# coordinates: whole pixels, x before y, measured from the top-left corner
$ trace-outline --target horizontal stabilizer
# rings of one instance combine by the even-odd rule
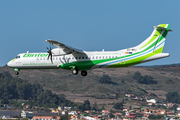
[[[165,30],[167,28],[156,26],[154,26],[152,27],[158,30]],[[168,31],[173,31],[169,29]]]

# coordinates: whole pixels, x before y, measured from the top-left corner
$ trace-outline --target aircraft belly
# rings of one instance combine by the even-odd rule
[[[14,68],[25,69],[46,69],[57,68],[57,66],[55,65],[49,65],[37,66],[33,65],[29,65],[27,66],[17,66]]]

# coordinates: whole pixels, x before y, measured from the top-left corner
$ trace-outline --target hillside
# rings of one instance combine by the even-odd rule
[[[26,80],[30,83],[37,83],[42,85],[46,89],[50,89],[56,93],[65,94],[67,98],[76,102],[83,102],[84,99],[89,99],[94,103],[96,100],[99,104],[103,104],[102,99],[104,100],[104,103],[109,103],[116,102],[121,99],[124,95],[124,93],[131,93],[137,95],[144,95],[148,94],[142,90],[154,93],[160,98],[165,98],[166,93],[171,91],[175,91],[180,92],[180,67],[174,66],[168,65],[170,66],[147,67],[131,67],[127,68],[107,69],[97,69],[89,71],[87,76],[83,77],[80,75],[75,76],[71,74],[71,71],[64,70],[60,69],[50,70],[21,70],[20,75],[16,77]],[[150,84],[146,85],[137,83],[137,80],[133,79],[133,74],[138,71],[142,74],[140,75],[144,76],[147,75],[152,77],[158,84]],[[100,83],[99,81],[103,74],[109,75],[111,80],[114,84],[108,84]],[[9,71],[12,76],[15,76],[13,69],[6,67],[0,67],[0,73],[5,71]]]

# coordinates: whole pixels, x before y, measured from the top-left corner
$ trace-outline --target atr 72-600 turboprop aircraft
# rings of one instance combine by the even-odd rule
[[[72,74],[77,75],[79,70],[80,71],[82,76],[86,76],[87,74],[87,70],[89,70],[99,68],[113,68],[126,67],[158,59],[166,57],[170,56],[169,55],[169,53],[162,53],[165,42],[166,36],[168,32],[168,31],[172,31],[169,28],[170,24],[161,24],[157,26],[154,26],[154,30],[150,36],[147,39],[137,46],[130,48],[125,49],[116,51],[106,51],[102,50],[102,51],[89,52],[73,48],[59,42],[52,40],[47,40],[45,41],[57,47],[57,48],[54,49],[50,46],[47,53],[28,53],[30,52],[18,54],[16,58],[7,63],[8,66],[14,68],[16,76],[17,74],[18,76],[20,68],[21,69],[53,69],[60,68],[70,70],[72,71]]]

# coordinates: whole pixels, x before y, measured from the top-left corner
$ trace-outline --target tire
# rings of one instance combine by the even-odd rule
[[[87,71],[81,71],[81,75],[83,76],[87,76]]]
[[[78,69],[74,68],[76,69],[72,69],[72,73],[73,75],[77,75],[78,73]]]
[[[16,70],[15,75],[19,75],[19,72],[17,71]]]

